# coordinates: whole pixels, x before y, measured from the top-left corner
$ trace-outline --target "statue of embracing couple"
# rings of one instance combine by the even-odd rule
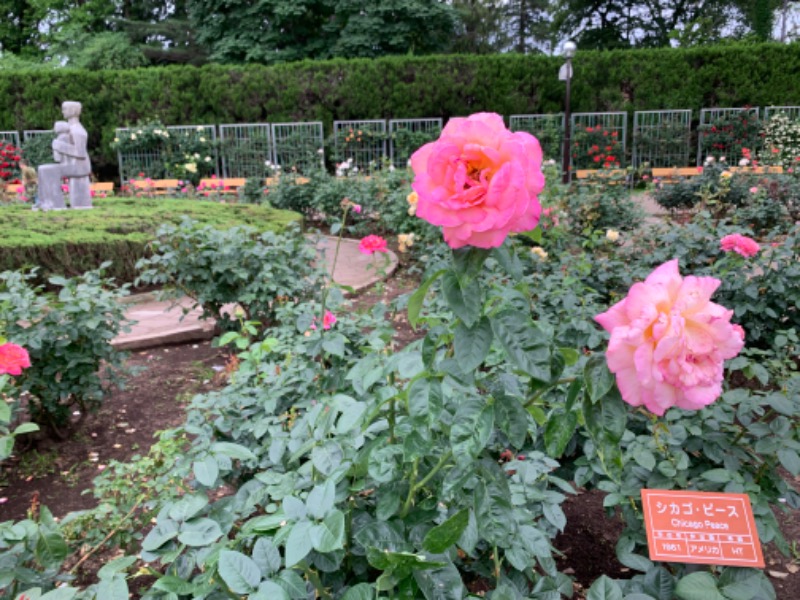
[[[62,210],[66,208],[62,186],[63,178],[68,179],[71,208],[92,208],[89,177],[91,173],[91,164],[87,149],[87,132],[79,120],[82,106],[79,102],[66,101],[62,105],[62,112],[66,121],[57,121],[53,129],[57,135],[52,144],[55,163],[42,165],[38,169],[38,184],[39,200],[37,208],[41,210]]]

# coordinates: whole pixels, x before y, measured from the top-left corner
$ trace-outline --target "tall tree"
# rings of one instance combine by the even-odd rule
[[[479,54],[484,54],[502,51],[508,47],[509,43],[508,32],[505,27],[504,0],[453,0],[452,5],[457,14],[456,32],[447,51],[456,53]]]
[[[219,62],[251,62],[274,63],[310,58],[351,57],[369,57],[403,53],[424,54],[442,50],[449,44],[455,29],[456,15],[452,7],[438,0],[241,0],[189,0],[189,14],[199,40],[208,50],[212,59]]]
[[[552,45],[550,7],[548,0],[507,0],[504,7],[505,24],[507,33],[510,43],[508,49],[522,54],[534,51],[551,50]]]

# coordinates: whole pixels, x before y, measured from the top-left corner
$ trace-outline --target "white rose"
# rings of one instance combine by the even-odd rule
[[[199,139],[200,142],[202,143],[206,142],[206,138],[201,136]]]
[[[617,242],[620,236],[619,232],[615,230],[609,229],[606,233],[606,239],[612,242]]]
[[[136,134],[131,134],[130,138],[131,140],[135,140],[136,138]]]

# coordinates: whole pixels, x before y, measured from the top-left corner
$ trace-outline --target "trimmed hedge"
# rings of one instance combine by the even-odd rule
[[[137,274],[134,263],[147,254],[147,245],[152,241],[159,226],[168,222],[178,224],[184,215],[203,225],[210,225],[222,229],[236,225],[249,225],[260,231],[282,232],[291,224],[302,224],[302,217],[296,213],[259,205],[234,205],[194,200],[172,199],[113,198],[94,200],[95,209],[35,212],[25,205],[5,205],[0,212],[0,271],[38,266],[43,279],[53,275],[74,276],[97,267],[105,261],[112,260],[112,265],[105,273],[119,282],[133,282]]]
[[[426,57],[390,57],[373,60],[306,61],[269,67],[209,65],[199,68],[189,66],[115,71],[91,71],[71,70],[0,72],[0,95],[10,110],[0,111],[0,130],[49,128],[59,115],[60,102],[66,99],[81,100],[94,160],[99,168],[117,163],[110,146],[116,127],[133,124],[138,120],[157,118],[166,124],[204,124],[322,120],[330,131],[332,120],[380,118],[451,117],[487,110],[506,115],[558,112],[563,108],[564,84],[556,78],[562,58],[537,55],[453,55]],[[572,111],[648,110],[726,106],[800,104],[800,78],[786,75],[800,71],[800,44],[732,44],[686,49],[656,49],[579,52],[574,59]]]

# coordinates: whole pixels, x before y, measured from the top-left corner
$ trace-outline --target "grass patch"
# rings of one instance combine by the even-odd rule
[[[95,268],[105,261],[113,261],[107,274],[122,282],[131,282],[136,278],[135,262],[147,254],[147,247],[159,226],[166,223],[179,223],[185,215],[203,225],[211,225],[222,230],[237,225],[249,225],[260,231],[282,231],[292,224],[301,224],[303,218],[297,213],[254,204],[227,204],[196,200],[161,198],[152,199],[134,198],[94,199],[94,208],[90,210],[75,210],[36,212],[23,205],[11,205],[0,208],[0,271],[13,270],[38,266],[44,278],[54,275],[73,276]]]

